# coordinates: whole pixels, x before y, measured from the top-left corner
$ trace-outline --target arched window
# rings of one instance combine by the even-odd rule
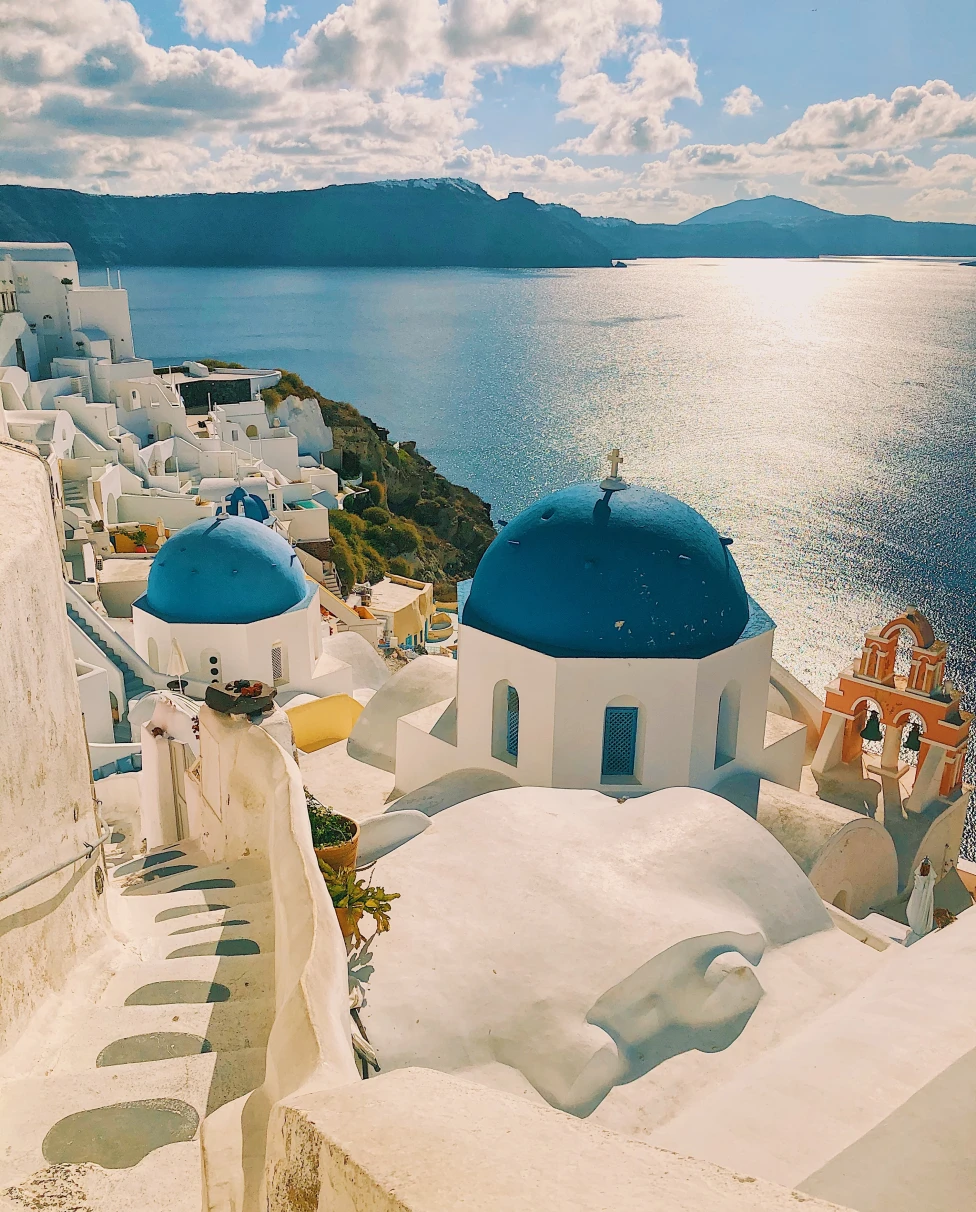
[[[277,642],[272,646],[271,657],[273,685],[277,686],[287,683],[289,679],[288,673],[287,650],[281,642]]]
[[[159,659],[157,642],[153,637],[149,637],[147,646],[148,652],[148,662],[153,669],[159,672]]]
[[[634,780],[637,756],[639,709],[636,705],[611,705],[605,708],[601,773],[601,781],[611,783]]]
[[[737,750],[739,719],[740,691],[738,683],[730,682],[723,691],[719,703],[717,718],[715,752],[715,760],[714,765],[716,769],[734,760]]]
[[[502,681],[496,684],[493,697],[492,738],[492,756],[511,765],[517,765],[519,752],[520,706],[518,691],[507,682]]]
[[[246,427],[245,434],[250,439],[257,439],[259,435],[257,425],[251,424]]]

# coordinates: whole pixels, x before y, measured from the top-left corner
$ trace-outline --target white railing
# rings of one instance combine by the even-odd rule
[[[93,843],[86,843],[85,848],[82,852],[6,890],[0,892],[0,901],[7,899],[73,864],[78,861],[90,859],[96,850],[111,838],[112,831],[110,827]]]
[[[152,689],[165,690],[174,678],[157,671],[107,622],[69,582],[64,581],[65,600],[95,633],[104,644],[138,677]],[[184,692],[191,697],[202,700],[207,689],[204,683],[183,678]]]

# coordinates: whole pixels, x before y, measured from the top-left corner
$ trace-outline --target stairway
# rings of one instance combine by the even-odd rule
[[[64,480],[62,484],[65,503],[79,512],[87,516],[90,514],[90,507],[87,482],[79,481],[70,481]]]
[[[342,589],[333,566],[326,566],[323,572],[323,583],[328,590],[341,600],[344,600]]]
[[[184,842],[133,860],[125,823],[114,825],[113,846],[106,854],[108,911],[116,937],[76,971],[54,1008],[37,1016],[26,1034],[0,1061],[0,1210],[57,1207],[165,1209],[169,1212],[202,1212],[201,1127],[204,1117],[263,1083],[266,1045],[274,1015],[273,915],[266,863],[253,857],[213,866],[194,844]],[[56,1193],[64,1202],[43,1202]]]
[[[127,704],[124,709],[126,714],[128,709],[128,702],[152,690],[134,671],[116,651],[110,647],[72,604],[68,602],[66,606],[70,620],[84,632],[121,672],[124,681]],[[116,743],[131,742],[131,729],[127,717],[116,722],[114,729]],[[124,706],[120,704],[120,713]]]

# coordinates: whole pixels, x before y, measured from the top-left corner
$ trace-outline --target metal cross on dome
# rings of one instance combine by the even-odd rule
[[[601,481],[600,487],[605,491],[617,491],[627,486],[620,474],[620,466],[624,460],[619,448],[615,447],[605,456],[610,464],[610,475]]]

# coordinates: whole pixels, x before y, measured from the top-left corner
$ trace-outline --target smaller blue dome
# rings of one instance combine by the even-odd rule
[[[198,521],[178,532],[163,545],[151,565],[146,592],[137,605],[169,623],[243,624],[280,615],[298,605],[307,597],[308,585],[301,564],[288,542],[273,530],[249,518],[225,515]]]
[[[595,484],[576,484],[535,502],[505,527],[481,558],[463,612],[463,624],[550,656],[588,658],[701,658],[732,645],[743,633],[750,618],[749,601],[728,544],[700,514],[680,500],[638,484],[610,492]]]

